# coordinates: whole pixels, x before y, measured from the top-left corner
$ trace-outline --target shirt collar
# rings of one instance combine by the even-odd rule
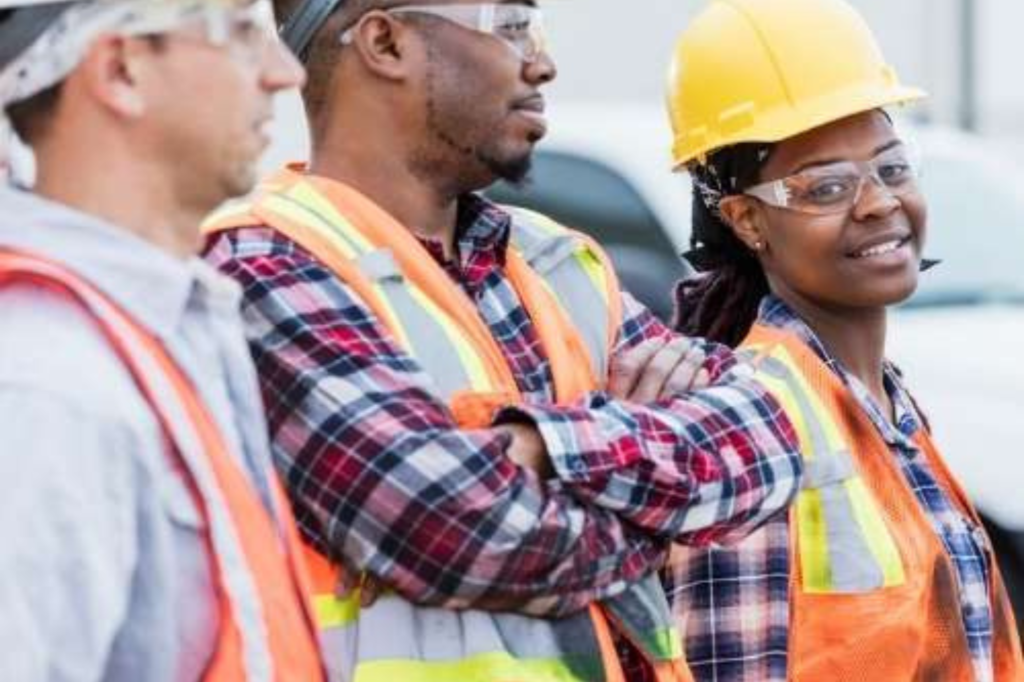
[[[843,367],[839,360],[828,351],[817,335],[791,307],[781,299],[773,295],[768,295],[761,301],[758,317],[759,323],[793,333],[812,349],[815,353],[843,382],[852,392],[860,405],[864,408],[889,445],[904,444],[922,425],[912,400],[904,385],[899,370],[886,359],[883,365],[883,375],[884,387],[894,405],[896,426],[885,417],[877,403],[860,381]]]
[[[240,294],[237,285],[224,279],[198,258],[178,259],[135,235],[95,217],[24,191],[0,188],[0,246],[25,251],[57,261],[75,271],[120,305],[131,316],[160,337],[167,338],[175,332],[189,306],[197,304],[216,310],[238,309]]]
[[[504,264],[506,251],[511,233],[511,215],[496,204],[475,193],[468,193],[459,199],[457,210],[455,236],[461,263],[465,264],[472,256],[492,251],[498,263]],[[444,247],[438,240],[426,237],[419,237],[420,241],[437,260],[443,261]]]

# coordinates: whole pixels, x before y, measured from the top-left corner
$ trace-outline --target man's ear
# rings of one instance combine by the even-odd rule
[[[754,252],[761,252],[766,248],[767,242],[764,232],[760,213],[757,209],[755,199],[737,194],[722,198],[719,206],[723,219],[732,230],[736,237]]]
[[[358,53],[367,69],[380,77],[392,80],[402,80],[406,78],[414,61],[422,61],[422,55],[417,56],[417,48],[412,44],[415,33],[409,27],[383,11],[371,11],[363,16],[352,28],[351,45]]]
[[[139,81],[146,76],[152,60],[144,58],[151,55],[154,48],[143,39],[114,35],[100,37],[93,44],[68,82],[87,90],[91,97],[110,113],[120,118],[137,118],[145,114],[146,100]]]

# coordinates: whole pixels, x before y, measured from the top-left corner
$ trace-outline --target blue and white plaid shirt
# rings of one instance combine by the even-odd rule
[[[697,680],[723,682],[785,682],[788,664],[789,537],[786,517],[778,517],[737,547],[720,550],[685,550],[677,553],[662,577],[685,636],[687,659]],[[992,645],[993,619],[986,541],[982,530],[960,512],[940,484],[912,437],[928,425],[904,386],[899,370],[887,362],[884,368],[884,386],[895,407],[895,426],[864,385],[831,355],[807,324],[783,301],[771,295],[761,303],[759,323],[796,333],[843,381],[888,444],[905,477],[952,560],[958,579],[961,614],[978,681],[988,682],[993,679]]]

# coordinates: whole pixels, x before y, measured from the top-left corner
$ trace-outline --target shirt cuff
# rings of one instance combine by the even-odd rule
[[[596,406],[592,404],[580,407],[549,407],[524,405],[507,407],[497,413],[493,424],[523,423],[535,426],[544,442],[551,464],[559,479],[569,483],[583,483],[606,477],[630,462],[634,457],[627,457],[609,445],[614,440],[602,434],[593,414],[593,410]]]

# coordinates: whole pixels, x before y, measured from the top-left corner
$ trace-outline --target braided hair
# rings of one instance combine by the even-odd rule
[[[709,155],[704,165],[693,164],[689,169],[693,182],[691,250],[685,256],[700,274],[677,283],[675,294],[675,313],[672,326],[687,336],[699,336],[735,347],[742,341],[756,319],[760,302],[769,292],[767,280],[758,259],[736,235],[723,218],[718,206],[724,196],[737,194],[758,182],[759,174],[773,149],[769,144],[745,143],[719,150]]]

